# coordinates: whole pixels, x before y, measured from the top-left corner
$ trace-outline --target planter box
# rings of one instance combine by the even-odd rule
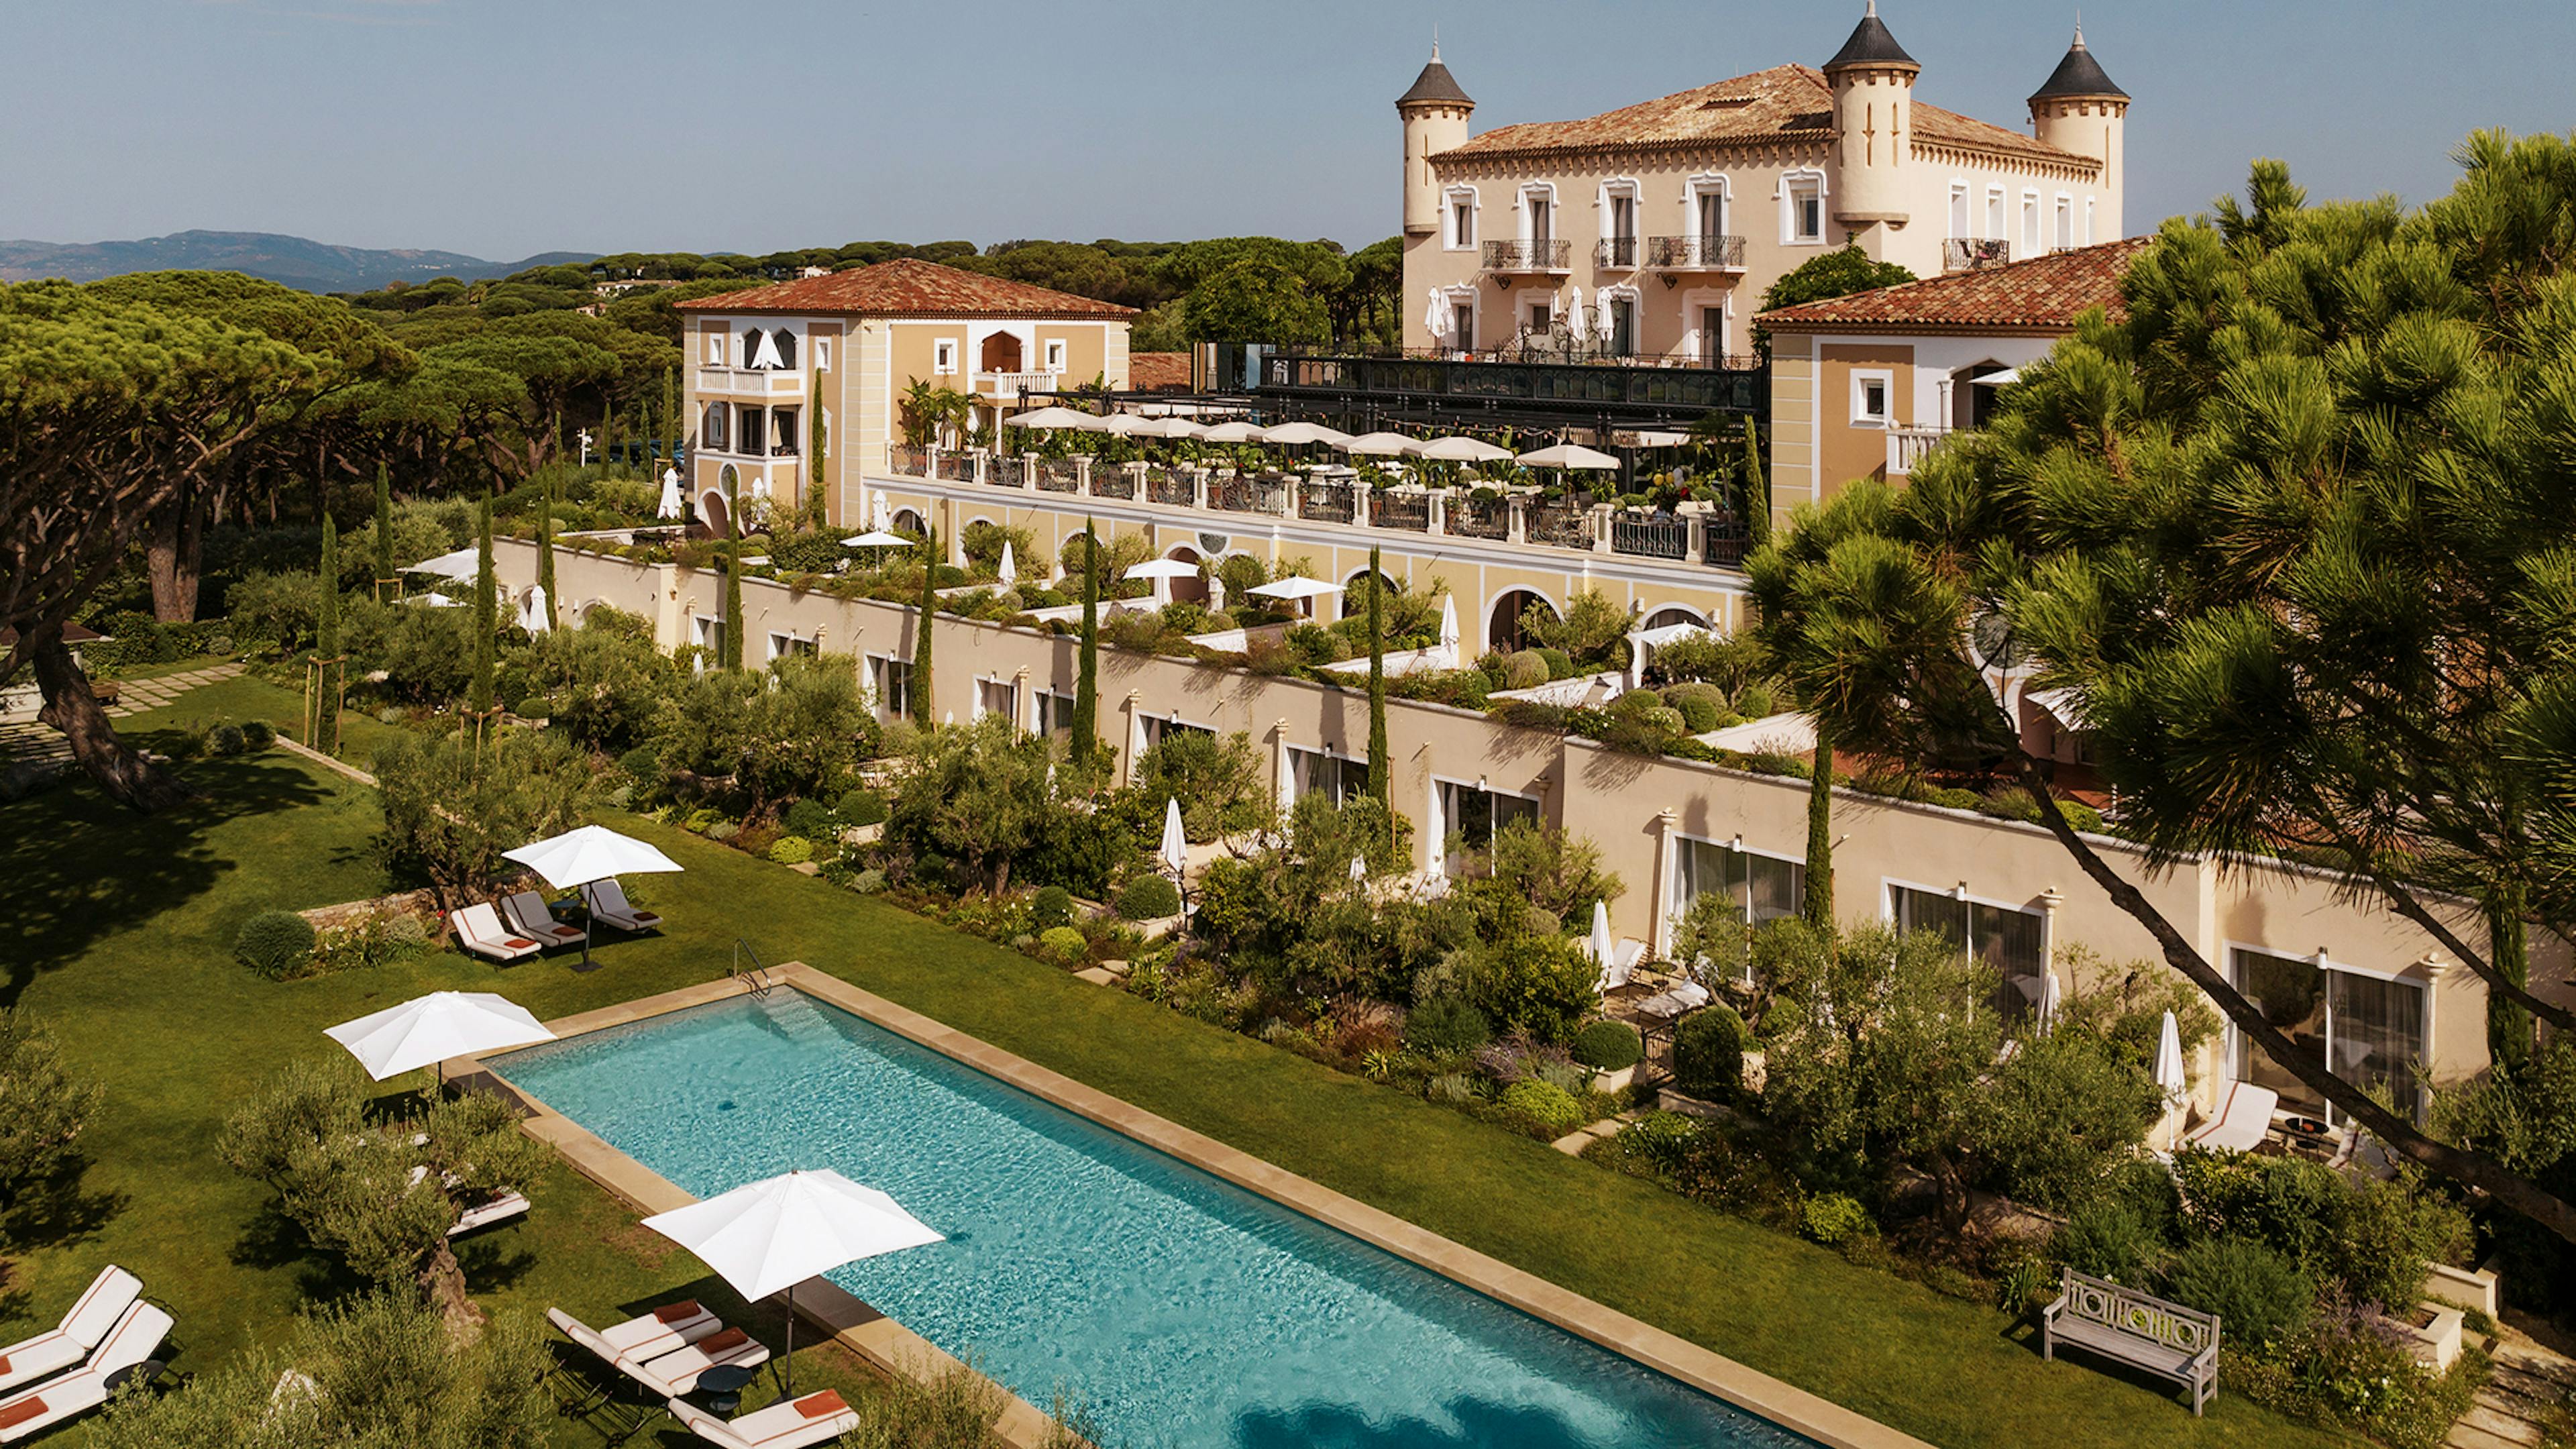
[[[1713,1119],[1733,1115],[1728,1109],[1721,1105],[1700,1100],[1681,1093],[1669,1086],[1657,1088],[1657,1099],[1655,1105],[1658,1109],[1698,1118]]]
[[[2420,1361],[2438,1373],[2447,1371],[2459,1355],[2463,1333],[2463,1313],[2457,1308],[2428,1306],[2413,1315],[2394,1317],[2389,1320],[2406,1340],[2405,1346]],[[2418,1317],[2428,1317],[2430,1322],[2419,1324],[2414,1320]]]
[[[882,838],[885,827],[881,821],[879,824],[852,827],[842,832],[841,840],[846,845],[861,846],[873,844]]]
[[[1636,1067],[1632,1065],[1612,1071],[1596,1072],[1593,1086],[1595,1090],[1604,1093],[1615,1093],[1627,1089],[1632,1083]]]
[[[2492,1319],[2501,1316],[2500,1282],[2495,1272],[2489,1269],[2470,1270],[2429,1263],[2420,1296],[2426,1303],[2478,1310]]]

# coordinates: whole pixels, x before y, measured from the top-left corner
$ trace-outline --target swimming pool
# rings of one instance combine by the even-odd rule
[[[1239,1449],[1636,1449],[1636,1445],[1787,1449],[1812,1442],[827,1004],[783,990],[684,1010],[493,1060],[508,1080],[700,1198],[792,1168],[828,1167],[889,1193],[949,1240],[836,1270],[832,1280],[1040,1406],[1062,1391],[1090,1409],[1107,1441],[1121,1449],[1227,1445]]]

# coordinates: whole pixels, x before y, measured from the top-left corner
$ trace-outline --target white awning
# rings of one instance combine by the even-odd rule
[[[1969,378],[1970,385],[1980,386],[1999,387],[2014,384],[2021,380],[2018,368]]]

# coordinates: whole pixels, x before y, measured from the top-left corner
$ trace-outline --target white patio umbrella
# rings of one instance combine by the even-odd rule
[[[1351,435],[1321,424],[1299,421],[1281,424],[1265,429],[1261,441],[1278,446],[1301,446],[1319,443],[1337,443],[1348,439]]]
[[[1134,436],[1144,434],[1152,427],[1150,420],[1130,414],[1112,414],[1097,420],[1095,431],[1124,436]]]
[[[914,541],[897,534],[878,529],[842,540],[843,546],[852,548],[899,547],[910,547]]]
[[[869,519],[871,530],[882,532],[890,530],[890,516],[888,502],[886,496],[881,490],[874,494],[872,501],[872,512]]]
[[[1615,958],[1615,948],[1605,901],[1596,900],[1591,928],[1586,945],[1588,952],[1597,963],[1606,969]]]
[[[555,889],[567,889],[630,873],[667,873],[684,869],[654,846],[592,824],[503,853],[505,858],[529,867]],[[583,956],[576,970],[594,969],[590,954],[590,924],[585,914]]]
[[[1008,420],[1011,426],[1034,429],[1090,431],[1101,421],[1098,416],[1062,406],[1047,406],[1020,414]]]
[[[1380,431],[1345,439],[1332,445],[1338,450],[1358,456],[1413,456],[1419,453],[1422,445],[1419,441],[1397,433]]]
[[[1264,429],[1248,421],[1238,419],[1211,425],[1200,434],[1205,441],[1231,445],[1264,441]]]
[[[681,490],[681,477],[676,467],[668,467],[661,477],[661,492],[655,515],[662,519],[679,519],[685,514]]]
[[[1185,871],[1187,862],[1187,845],[1180,808],[1175,797],[1167,797],[1167,810],[1157,854],[1158,861],[1171,871],[1177,884]]]
[[[403,571],[407,573],[428,574],[459,581],[473,581],[479,575],[479,562],[477,549],[468,547],[416,563]]]
[[[497,994],[440,991],[328,1028],[325,1034],[348,1050],[375,1081],[383,1080],[458,1056],[473,1056],[554,1040],[554,1035],[523,1008]]]
[[[1510,449],[1465,436],[1449,436],[1428,441],[1418,447],[1415,454],[1424,460],[1471,462],[1492,461],[1514,457]]]
[[[2062,987],[2054,971],[2044,970],[2036,1007],[2036,1022],[2039,1033],[2045,1035],[2052,1029],[2062,1004]]]
[[[404,604],[432,608],[444,608],[463,607],[465,602],[450,597],[442,593],[434,591],[416,595],[405,596],[398,601]]]
[[[547,614],[547,595],[542,585],[532,586],[526,605],[521,612],[520,625],[529,634],[545,633],[551,626]]]
[[[1198,565],[1175,559],[1160,558],[1129,566],[1121,577],[1132,580],[1141,579],[1152,581],[1155,599],[1170,602],[1170,580],[1183,577],[1197,577],[1199,570]]]
[[[1606,340],[1613,338],[1615,328],[1615,313],[1613,300],[1605,290],[1596,295],[1598,332]]]
[[[1365,859],[1362,855],[1354,854],[1349,870],[1349,879],[1356,884],[1365,882],[1367,875],[1367,867]]]
[[[1442,617],[1438,639],[1439,645],[1453,652],[1459,647],[1462,635],[1457,613],[1454,595],[1444,595]]]
[[[1202,437],[1205,431],[1202,426],[1184,417],[1172,415],[1148,420],[1136,430],[1138,436],[1145,436],[1178,439],[1193,439]]]
[[[2184,1100],[2188,1086],[2176,1018],[2169,1009],[2163,1014],[2153,1067],[2152,1080],[2160,1092],[2164,1109],[2169,1112]]]
[[[1559,444],[1518,455],[1517,461],[1526,466],[1573,470],[1614,471],[1620,466],[1618,459],[1608,454],[1574,444]]]
[[[1589,336],[1588,320],[1580,285],[1570,288],[1571,296],[1563,315],[1565,325],[1572,339],[1579,342]]]
[[[1432,289],[1427,293],[1429,300],[1424,319],[1425,330],[1435,341],[1447,335],[1450,321],[1447,309],[1443,307],[1441,293],[1436,289]]]
[[[641,1221],[642,1225],[686,1248],[749,1300],[786,1292],[788,1311],[786,1351],[787,1395],[792,1398],[793,1287],[851,1262],[944,1241],[944,1235],[925,1225],[885,1194],[829,1170],[793,1170]]]
[[[1302,601],[1344,592],[1344,586],[1298,575],[1289,575],[1252,588],[1248,592],[1253,595],[1290,601]]]
[[[1002,586],[1007,588],[1015,584],[1017,576],[1013,546],[1010,540],[1006,538],[997,565],[997,579]]]

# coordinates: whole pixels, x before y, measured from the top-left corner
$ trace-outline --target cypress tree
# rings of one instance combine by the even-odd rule
[[[495,706],[495,640],[498,628],[491,506],[489,497],[478,500],[476,512],[478,559],[472,665],[467,703],[468,711],[478,716],[488,715]]]
[[[1096,709],[1097,705],[1099,568],[1097,535],[1093,520],[1087,517],[1085,530],[1083,602],[1071,759],[1078,765],[1089,765],[1097,749]]]
[[[399,563],[394,554],[389,472],[385,465],[380,464],[376,477],[375,494],[376,557],[375,564],[376,595],[380,598],[385,587],[397,583]]]
[[[820,530],[828,527],[827,457],[829,440],[822,407],[823,394],[820,374],[814,380],[809,409],[809,449],[810,461],[809,510],[812,528]]]
[[[1387,826],[1392,831],[1392,771],[1388,753],[1384,659],[1383,580],[1380,570],[1380,549],[1372,546],[1369,557],[1369,593],[1367,614],[1369,639],[1369,792],[1387,812]]]
[[[556,593],[557,589],[551,515],[552,487],[550,481],[541,490],[539,502],[537,584],[542,589],[545,602],[545,618],[550,629],[558,624]]]
[[[2490,959],[2495,969],[2516,987],[2529,987],[2529,947],[2520,885],[2500,881],[2497,895],[2487,905]],[[2530,1062],[2534,1048],[2534,1018],[2526,1008],[2500,992],[2488,993],[2488,1035],[2491,1056],[2499,1075],[2518,1080]]]
[[[1771,535],[1770,498],[1755,425],[1749,417],[1744,423],[1744,474],[1745,516],[1748,552],[1766,545]]]
[[[327,511],[323,516],[319,566],[314,685],[314,727],[307,737],[310,747],[334,755],[338,747],[337,712],[340,642],[340,596],[336,527]]]
[[[663,429],[668,445],[668,455],[672,463],[676,465],[684,429],[681,422],[681,407],[672,370],[667,365],[663,371],[664,421]]]
[[[1834,745],[1829,724],[1819,714],[1816,725],[1816,738],[1808,805],[1807,846],[1801,916],[1820,932],[1831,933],[1835,929],[1831,818],[1831,794],[1834,771]]]
[[[933,660],[933,622],[936,612],[936,582],[937,534],[935,525],[926,529],[923,547],[925,568],[916,626],[916,641],[910,680],[912,714],[925,729],[935,723],[934,698],[931,687]]]
[[[738,671],[744,667],[745,642],[741,582],[742,562],[738,544],[724,554],[724,618],[719,649],[719,667]]]

